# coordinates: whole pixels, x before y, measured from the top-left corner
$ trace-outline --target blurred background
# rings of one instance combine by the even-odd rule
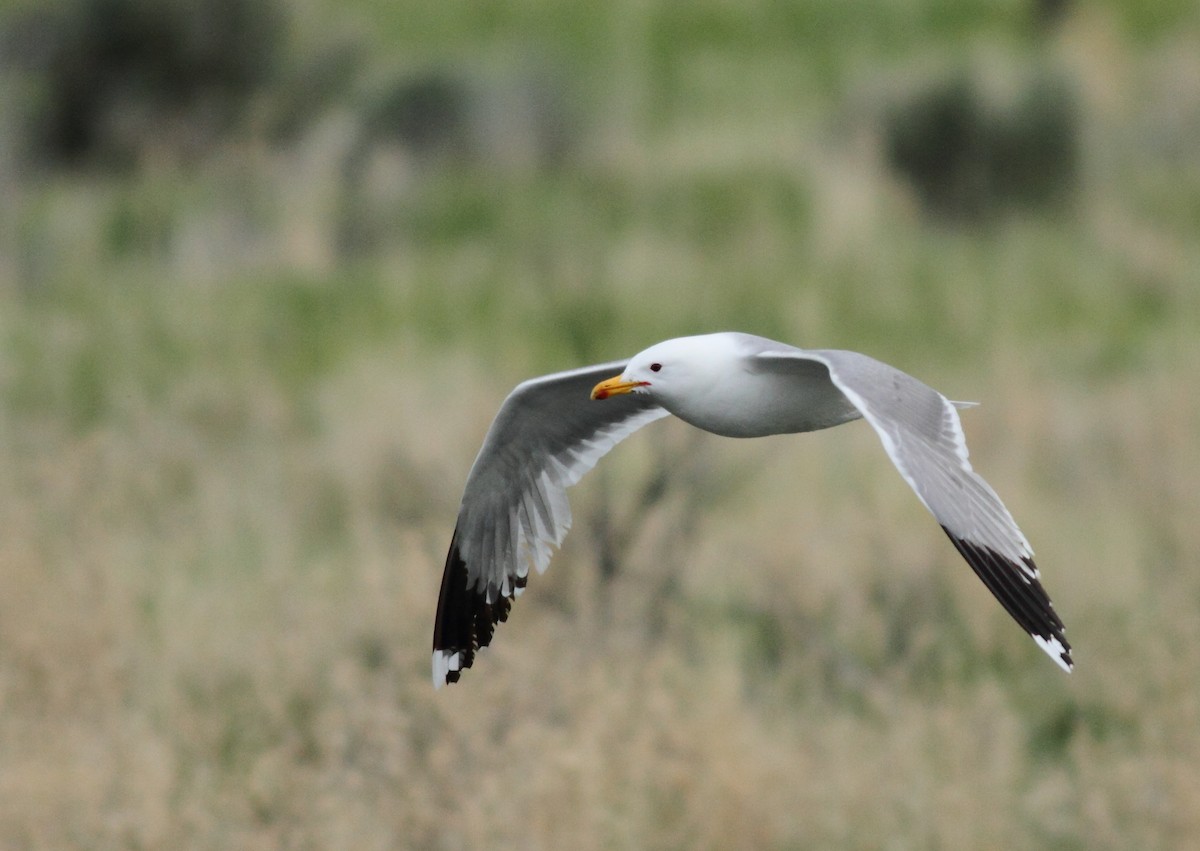
[[[915,0],[505,2],[464,4],[366,0],[1,0],[0,30],[0,847],[19,848],[665,848],[1187,848],[1200,836],[1200,405],[1200,6],[1185,0]],[[665,421],[632,438],[572,492],[576,530],[458,686],[432,691],[428,647],[443,561],[465,475],[498,404],[525,377],[628,355],[667,336],[740,329],[805,346],[863,350],[979,407],[963,415],[975,462],[1024,527],[1075,649],[1076,673],[1065,676],[993,601],[898,477],[867,425],[751,442],[720,440]]]

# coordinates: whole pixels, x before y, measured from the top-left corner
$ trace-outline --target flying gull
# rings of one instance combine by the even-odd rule
[[[530,565],[543,572],[572,523],[565,491],[621,440],[648,423],[671,414],[700,429],[723,436],[743,438],[812,431],[863,418],[876,430],[890,459],[974,571],[1013,618],[1060,667],[1070,672],[1073,664],[1063,625],[1041,583],[1030,545],[993,489],[972,468],[956,407],[964,407],[903,372],[863,354],[838,350],[805,350],[749,334],[727,332],[667,340],[629,359],[552,374],[520,383],[502,404],[469,473],[445,567],[434,625],[432,671],[435,686],[456,681],[473,662],[476,650],[489,644],[497,623],[506,620],[512,601],[526,586]]]

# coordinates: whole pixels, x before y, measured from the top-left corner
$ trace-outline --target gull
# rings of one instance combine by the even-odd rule
[[[490,644],[497,623],[506,620],[513,600],[526,587],[530,566],[543,573],[572,523],[566,492],[616,444],[640,428],[669,414],[713,434],[741,438],[813,431],[864,418],[874,429],[895,466],[977,575],[1008,613],[1059,666],[1068,672],[1074,667],[1063,625],[1039,579],[1031,546],[994,490],[972,469],[957,409],[974,403],[954,402],[908,374],[861,353],[839,350],[806,350],[746,333],[725,332],[672,339],[656,344],[629,359],[542,376],[520,383],[503,403],[469,472],[445,566],[434,624],[432,668],[434,687],[457,681],[480,649]]]

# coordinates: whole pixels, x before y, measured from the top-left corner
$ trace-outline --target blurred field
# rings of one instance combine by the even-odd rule
[[[733,3],[439,4],[293,2],[286,48],[301,58],[332,44],[356,44],[354,81],[318,103],[297,72],[228,139],[186,154],[153,137],[126,168],[26,166],[0,138],[0,483],[0,848],[614,848],[1165,849],[1193,847],[1200,832],[1200,403],[1200,16],[1189,3],[1069,5],[1059,23],[1035,26],[1031,3]],[[864,350],[980,407],[963,415],[975,462],[1023,525],[1076,651],[1077,671],[1065,677],[1003,613],[913,498],[865,425],[746,443],[700,436],[671,421],[634,436],[572,492],[576,530],[460,684],[434,693],[429,682],[429,639],[443,561],[463,480],[496,406],[523,377],[631,353],[670,335],[740,329],[804,345]],[[1079,112],[1080,160],[1067,197],[958,217],[923,213],[919,194],[886,167],[887,110],[929,81],[964,73],[1000,102],[1041,71],[1067,84]],[[431,71],[463,83],[472,110],[441,143],[364,132],[390,85]],[[308,108],[286,135],[262,129],[283,102]],[[634,500],[663,476],[667,486],[648,508]],[[9,105],[26,94],[10,77],[0,94]]]

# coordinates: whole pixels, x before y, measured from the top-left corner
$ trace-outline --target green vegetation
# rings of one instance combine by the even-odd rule
[[[1186,848],[1200,833],[1200,522],[1200,406],[1193,386],[1200,363],[1200,16],[1189,2],[1081,4],[1039,29],[1025,2],[607,3],[293,3],[262,90],[200,150],[154,134],[134,137],[122,167],[29,165],[5,124],[0,151],[0,655],[0,846],[7,848]],[[975,461],[1024,526],[1076,650],[1077,672],[1065,677],[992,601],[897,476],[866,426],[761,442],[720,441],[667,421],[629,440],[572,493],[577,528],[460,685],[434,693],[429,682],[428,637],[461,484],[493,412],[510,388],[526,376],[629,354],[669,335],[737,328],[805,345],[865,350],[981,407],[963,415]],[[982,97],[1023,104],[1031,68],[1053,68],[1077,103],[1081,150],[1054,205],[1013,202],[967,222],[923,213],[918,192],[888,170],[884,135],[893,108],[966,73]],[[431,68],[463,82],[462,103],[506,105],[457,117],[430,139],[386,138],[389,97]],[[350,43],[339,88],[306,105],[304,80]],[[0,71],[0,106],[20,102],[32,78]],[[0,2],[7,15],[38,5]]]

